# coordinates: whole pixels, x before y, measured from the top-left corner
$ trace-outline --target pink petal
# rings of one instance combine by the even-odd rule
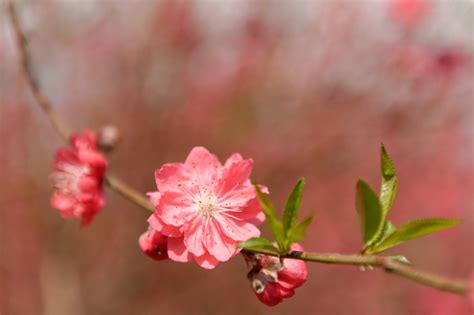
[[[307,267],[305,262],[301,260],[293,259],[284,259],[284,268],[278,274],[278,283],[283,287],[291,289],[296,288],[302,285],[306,281],[307,277]],[[303,251],[303,249],[300,245],[295,243],[291,247],[292,250]]]
[[[89,149],[82,149],[78,150],[78,157],[81,162],[82,163],[88,165],[92,167],[94,172],[96,176],[102,176],[107,166],[107,162],[105,158],[102,154],[95,150]]]
[[[205,241],[207,250],[213,256],[218,260],[223,262],[228,260],[235,255],[236,251],[236,242],[230,239],[224,235],[219,226],[214,220],[210,220],[207,226],[206,237]]]
[[[242,160],[243,159],[241,155],[238,153],[234,153],[227,159],[224,165],[224,168],[228,168],[233,164]]]
[[[249,200],[246,206],[239,212],[233,212],[232,215],[242,220],[247,221],[257,226],[261,224],[265,219],[265,216],[262,210],[258,200],[257,198],[252,198],[254,199]]]
[[[190,252],[196,256],[202,256],[206,251],[204,247],[204,225],[203,227],[204,221],[202,216],[198,215],[190,224],[188,228],[184,231],[184,243],[187,248]]]
[[[191,260],[193,256],[192,255],[187,249],[184,245],[182,237],[178,238],[170,237],[172,238],[168,238],[167,250],[168,256],[171,260],[179,262],[187,262]]]
[[[155,192],[151,192],[147,193],[147,195],[150,199],[151,203],[156,207],[158,205],[160,198],[161,194],[157,191]]]
[[[265,282],[265,287],[263,292],[259,294],[255,293],[260,301],[269,306],[274,306],[282,302],[282,298],[280,294],[280,290],[278,289],[278,285],[275,283],[269,282]]]
[[[247,186],[241,186],[237,188],[228,191],[224,194],[220,194],[219,199],[219,204],[226,208],[241,209],[245,207],[250,200],[255,198],[256,194],[255,187],[249,185]]]
[[[180,193],[172,192],[167,191],[167,192],[161,194],[160,202],[156,208],[156,213],[165,224],[172,225],[178,227],[183,225],[189,221],[189,217],[195,214],[195,210],[192,205],[192,201],[188,199],[188,197]]]
[[[56,192],[54,192],[52,196],[50,201],[53,208],[63,211],[66,211],[72,209],[75,203],[75,201],[73,198],[65,196]]]
[[[170,164],[165,164],[159,169],[155,171],[155,179],[157,187],[160,192],[171,191],[175,191],[184,192],[184,186],[190,179],[190,175],[186,169],[185,165],[181,163],[168,163]]]
[[[248,222],[242,221],[237,221],[222,214],[215,218],[219,221],[221,230],[230,238],[236,241],[243,241],[247,240],[251,238],[260,236],[260,230],[254,225]]]
[[[158,231],[162,233],[164,235],[171,237],[181,237],[183,234],[179,227],[178,227],[167,225],[163,222],[161,220],[157,214],[155,213],[149,217],[148,222],[153,229]]]
[[[253,161],[250,159],[246,160],[242,160],[234,163],[229,167],[224,170],[221,176],[220,186],[218,191],[222,194],[224,194],[230,190],[248,181],[250,175],[252,170],[253,165]]]
[[[196,147],[192,149],[185,162],[185,165],[189,167],[192,172],[198,176],[200,181],[200,185],[209,185],[217,181],[218,172],[222,166],[217,157],[209,152],[208,150],[203,147]]]
[[[79,181],[78,183],[78,187],[81,191],[82,192],[86,193],[95,194],[99,192],[100,188],[99,184],[96,178],[95,178],[91,176],[82,176]]]
[[[198,257],[195,256],[194,259],[195,260],[197,264],[206,269],[214,269],[219,263],[219,261],[213,257],[213,256],[208,253],[205,254],[205,255]]]
[[[62,170],[61,166],[59,165],[63,163],[72,164],[79,164],[79,160],[77,156],[76,151],[70,148],[61,148],[56,151],[55,156],[55,170]]]

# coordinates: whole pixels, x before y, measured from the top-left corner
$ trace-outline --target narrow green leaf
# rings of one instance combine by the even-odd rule
[[[360,218],[363,237],[364,244],[364,248],[369,247],[375,241],[382,231],[384,223],[383,220],[383,216],[381,206],[378,198],[368,184],[361,180],[357,181],[356,196],[356,208]]]
[[[406,241],[421,237],[435,232],[440,231],[461,223],[461,221],[457,220],[438,218],[430,218],[426,219],[415,220],[410,222],[402,226],[395,231],[386,238],[375,248],[376,252],[380,252],[400,244]]]
[[[378,238],[373,242],[371,246],[370,246],[364,250],[364,253],[368,254],[372,254],[377,253],[377,246],[383,242],[387,237],[396,231],[396,227],[388,220],[384,222],[384,226],[382,232]]]
[[[380,202],[382,207],[383,213],[384,218],[385,218],[393,204],[397,191],[398,180],[396,176],[396,170],[383,144],[381,146],[381,172],[382,174],[381,179],[381,183]]]
[[[270,241],[260,237],[255,237],[243,242],[237,243],[237,247],[246,249],[251,250],[261,251],[267,253],[278,254],[279,252],[278,250]]]
[[[301,178],[296,184],[293,190],[289,196],[287,201],[285,207],[283,215],[283,226],[286,237],[289,231],[296,223],[297,216],[301,203],[303,192],[305,181],[304,183],[304,178]]]
[[[275,210],[269,199],[262,193],[257,185],[255,186],[257,194],[257,197],[264,213],[273,235],[275,239],[280,247],[280,249],[284,247],[285,237],[282,222],[277,219]]]
[[[306,218],[301,222],[295,226],[291,228],[288,232],[287,239],[287,245],[288,247],[295,242],[299,241],[303,239],[304,239],[306,230],[309,225],[312,221],[313,219],[313,215],[310,215],[310,216]]]

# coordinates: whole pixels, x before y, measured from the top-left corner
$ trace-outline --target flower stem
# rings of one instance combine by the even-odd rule
[[[452,279],[429,273],[417,270],[388,256],[362,255],[347,255],[327,253],[317,253],[292,251],[279,257],[297,259],[313,262],[331,264],[370,266],[377,267],[424,285],[445,291],[461,295],[466,293],[468,289],[468,285],[466,281]],[[15,8],[11,0],[5,0],[11,20],[19,51],[23,72],[35,100],[40,107],[46,114],[57,133],[67,142],[71,133],[70,129],[53,107],[48,99],[42,91],[38,82],[33,73],[27,38],[22,31],[20,25]],[[117,177],[108,172],[105,177],[105,184],[129,201],[149,211],[153,212],[154,208],[147,198],[142,194],[128,185]],[[275,254],[269,253],[263,251],[243,250],[242,253],[249,254],[259,253],[276,256]]]

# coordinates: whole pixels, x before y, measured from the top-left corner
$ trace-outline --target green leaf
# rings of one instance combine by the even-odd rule
[[[273,206],[267,197],[262,193],[257,185],[255,186],[257,194],[257,197],[264,213],[273,235],[278,244],[281,250],[284,246],[285,240],[285,236],[282,223],[281,221],[277,219],[275,210]]]
[[[278,249],[273,245],[270,241],[260,237],[255,237],[243,242],[237,243],[237,247],[246,249],[251,250],[260,251],[269,254],[274,254],[278,255],[279,253]]]
[[[383,144],[381,146],[381,172],[382,174],[381,179],[381,183],[380,202],[382,207],[383,213],[384,218],[385,218],[393,204],[397,191],[398,180],[396,176],[396,170]]]
[[[395,231],[386,238],[379,244],[375,248],[376,252],[380,252],[400,244],[406,241],[421,237],[435,232],[440,231],[461,223],[461,221],[457,220],[438,218],[430,218],[426,219],[415,220],[410,222],[402,226]]]
[[[304,239],[306,230],[309,225],[312,221],[313,219],[313,215],[310,215],[310,216],[306,218],[300,223],[293,227],[288,231],[287,238],[287,245],[288,247],[295,242],[299,241],[303,239]]]
[[[396,228],[388,219],[384,224],[382,231],[382,232],[372,244],[362,252],[368,254],[372,254],[377,253],[377,246],[383,242],[387,237],[396,231]]]
[[[384,221],[381,205],[378,198],[368,184],[361,180],[357,181],[356,196],[356,208],[360,218],[363,237],[364,244],[364,248],[366,248],[373,244],[373,243],[382,232]]]
[[[283,226],[286,237],[289,231],[296,223],[297,216],[301,203],[303,192],[305,181],[304,183],[304,178],[301,178],[296,184],[293,190],[289,196],[287,201],[285,207],[283,215]]]

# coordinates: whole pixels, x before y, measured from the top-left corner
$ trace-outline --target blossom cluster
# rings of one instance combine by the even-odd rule
[[[226,262],[242,250],[237,247],[238,243],[260,235],[260,230],[256,227],[264,221],[265,217],[258,200],[255,187],[249,179],[253,166],[252,159],[243,159],[239,153],[232,154],[223,165],[216,156],[203,147],[194,147],[184,162],[165,164],[154,172],[158,191],[147,193],[156,210],[148,219],[149,227],[139,238],[139,246],[144,253],[155,260],[169,259],[179,262],[194,261],[203,268],[212,269],[222,262]],[[86,129],[82,134],[72,135],[70,146],[57,151],[54,164],[54,172],[51,176],[55,189],[51,202],[64,218],[76,217],[82,219],[82,226],[89,224],[97,213],[106,205],[102,186],[107,165],[106,159],[98,150],[96,134]],[[307,274],[305,262],[287,258],[282,262],[277,258],[259,254],[244,254],[252,269],[248,275],[258,298],[267,305],[275,305],[294,294],[294,289],[305,282]],[[293,244],[291,250],[302,250],[301,246]],[[266,186],[258,186],[262,192],[268,193]]]

